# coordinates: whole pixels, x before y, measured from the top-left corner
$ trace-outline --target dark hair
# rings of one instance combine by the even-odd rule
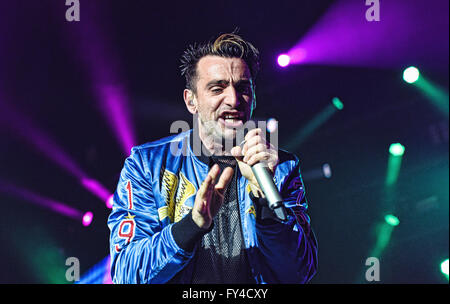
[[[186,80],[186,88],[191,90],[196,94],[197,68],[197,62],[203,57],[210,55],[231,58],[242,58],[247,65],[250,71],[252,79],[254,82],[259,69],[259,52],[250,42],[246,41],[233,32],[231,33],[222,34],[213,41],[212,39],[206,43],[198,44],[190,44],[181,57],[181,65],[180,67],[182,76],[185,76]]]

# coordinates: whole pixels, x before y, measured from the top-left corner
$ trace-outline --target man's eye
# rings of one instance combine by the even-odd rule
[[[213,88],[210,90],[214,93],[219,93],[223,91],[223,90],[224,89],[220,88],[215,87],[217,88]]]

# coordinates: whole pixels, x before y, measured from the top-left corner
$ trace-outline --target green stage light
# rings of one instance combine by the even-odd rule
[[[332,102],[335,108],[339,110],[342,110],[344,107],[344,105],[338,97],[334,97],[332,100]]]
[[[440,266],[441,272],[445,275],[448,280],[449,278],[449,259],[447,259],[442,262],[441,262]]]
[[[403,73],[403,78],[406,82],[411,84],[415,82],[419,79],[420,73],[418,69],[416,67],[412,66],[407,68],[406,68]]]
[[[385,219],[386,223],[392,226],[398,226],[400,222],[398,218],[395,216],[391,214],[389,214],[385,216]]]
[[[310,136],[320,127],[328,121],[334,114],[338,112],[335,107],[331,104],[327,104],[327,106],[317,114],[292,136],[290,142],[285,144],[285,149],[292,151],[296,149]]]
[[[390,154],[392,154],[394,156],[402,156],[404,154],[405,148],[402,144],[398,143],[394,143],[390,145],[389,150]]]

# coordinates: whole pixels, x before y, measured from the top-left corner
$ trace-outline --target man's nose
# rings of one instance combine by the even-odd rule
[[[227,95],[226,93],[225,103],[229,106],[233,108],[234,108],[238,107],[241,101],[240,100],[240,95],[238,91],[232,86],[229,86],[227,89]]]

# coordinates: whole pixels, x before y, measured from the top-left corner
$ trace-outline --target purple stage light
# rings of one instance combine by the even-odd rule
[[[51,161],[79,180],[83,187],[105,202],[109,198],[110,192],[102,185],[97,181],[88,177],[88,176],[66,152],[48,135],[42,130],[30,119],[12,107],[10,104],[2,103],[2,112],[0,116],[0,125],[2,125],[13,134],[22,138],[35,149]]]
[[[286,54],[281,54],[280,56],[279,54],[277,61],[279,66],[284,67],[288,66],[290,62],[290,56]]]
[[[103,113],[119,139],[123,151],[125,155],[129,155],[132,147],[136,145],[136,142],[130,118],[131,116],[127,100],[124,91],[120,86],[104,85],[99,88],[100,99]]]
[[[299,48],[295,48],[289,52],[289,56],[290,60],[289,62],[295,64],[300,64],[306,61],[307,57],[307,52],[304,48],[298,47]]]
[[[366,13],[371,7],[362,1],[355,1],[341,0],[333,3],[322,17],[288,53],[291,59],[290,64],[309,64],[397,68],[407,65],[412,62],[442,67],[448,65],[448,51],[449,21],[448,16],[449,4],[448,0],[435,1],[432,5],[426,0],[401,0],[380,2],[379,21],[369,21],[366,17]]]
[[[81,178],[86,176],[80,168],[58,144],[43,131],[30,119],[18,111],[9,104],[4,103],[2,106],[2,111],[0,117],[0,125],[3,124],[6,129],[16,136],[22,137],[25,141],[27,143],[31,145],[44,156],[77,178]]]
[[[84,13],[87,18],[76,27],[67,27],[68,31],[66,37],[71,37],[66,42],[75,48],[71,48],[78,59],[84,68],[91,84],[94,96],[98,103],[98,109],[108,124],[119,143],[123,152],[127,156],[130,154],[131,148],[136,145],[135,133],[132,122],[131,109],[125,83],[121,75],[120,58],[114,51],[113,44],[109,39],[109,32],[105,23],[101,22],[101,18],[104,12],[102,8],[96,3],[91,1],[84,6]]]
[[[24,188],[17,186],[5,181],[0,180],[0,192],[3,192],[9,195],[23,199],[28,202],[56,213],[73,219],[78,221],[82,221],[84,226],[87,221],[90,216],[90,223],[92,220],[93,216],[92,212],[84,213],[80,211],[61,202],[40,195]]]
[[[81,184],[88,190],[95,195],[104,202],[108,201],[110,197],[110,191],[106,189],[103,185],[98,182],[97,180],[89,178],[82,178],[81,180]]]
[[[89,211],[87,212],[83,215],[82,222],[83,226],[87,227],[88,226],[90,225],[93,219],[93,213]]]
[[[114,194],[111,194],[109,198],[108,198],[106,202],[106,206],[110,209],[112,209],[113,205]]]

